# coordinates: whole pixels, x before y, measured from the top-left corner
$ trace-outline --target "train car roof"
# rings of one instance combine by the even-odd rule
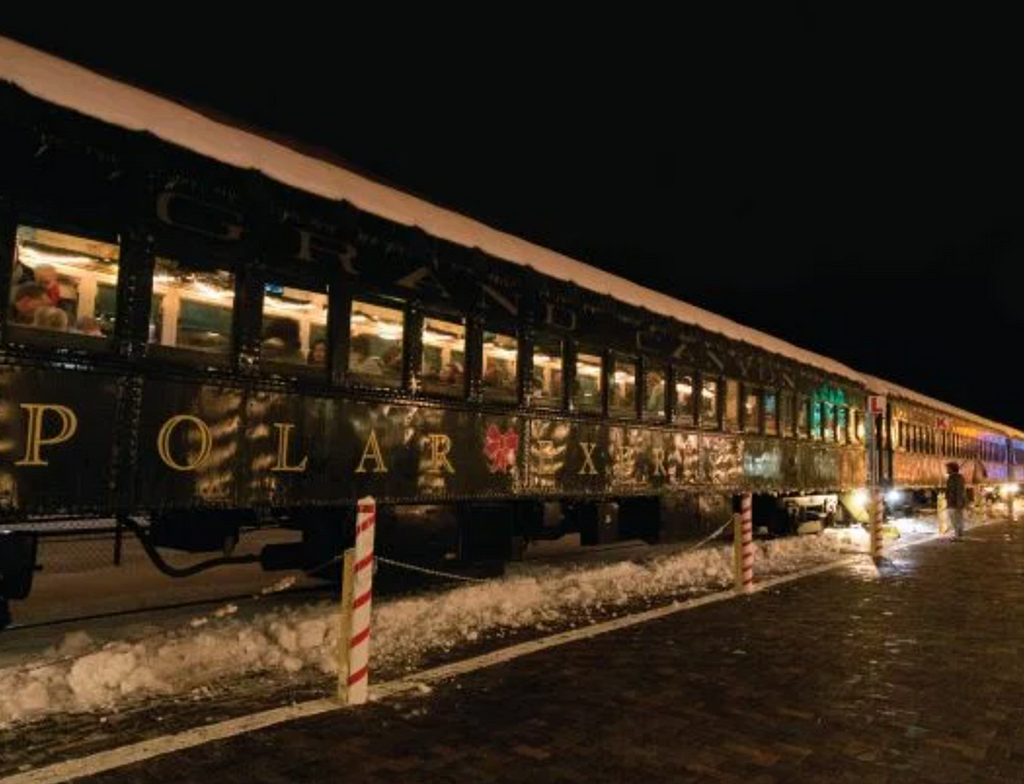
[[[859,372],[842,363],[659,292],[647,288],[564,255],[500,231],[475,220],[357,174],[337,165],[203,114],[171,100],[115,80],[4,37],[0,36],[0,78],[43,100],[129,130],[147,132],[167,142],[241,169],[253,169],[287,186],[333,200],[345,200],[361,210],[403,225],[417,227],[430,235],[518,264],[580,287],[780,355],[854,381],[881,395],[887,390],[911,400],[1005,430],[1014,429]]]

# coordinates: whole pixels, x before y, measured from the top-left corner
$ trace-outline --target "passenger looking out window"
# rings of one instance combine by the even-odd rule
[[[30,329],[22,336],[31,341],[34,331],[65,332],[91,337],[106,337],[113,333],[116,297],[105,295],[117,291],[119,247],[113,244],[35,227],[19,226],[16,232],[15,257],[7,319],[8,324]]]
[[[355,377],[373,385],[395,387],[401,386],[402,366],[404,312],[397,309],[360,301],[353,301],[350,325],[350,346],[348,364],[349,372]]]

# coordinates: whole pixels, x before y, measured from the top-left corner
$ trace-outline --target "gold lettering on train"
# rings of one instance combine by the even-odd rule
[[[225,241],[235,241],[240,239],[243,233],[243,216],[239,213],[177,193],[164,191],[157,198],[156,211],[159,219],[166,224],[191,231],[198,234]],[[208,225],[192,220],[176,220],[172,214],[173,203],[178,201],[187,203],[207,213],[212,219]],[[218,214],[224,217],[217,218]]]
[[[386,473],[388,469],[385,464],[375,432],[371,430],[370,435],[364,448],[361,459],[354,473],[368,473],[364,464],[369,459],[374,462],[374,467],[371,473]]]
[[[14,464],[18,466],[47,466],[49,462],[41,458],[41,448],[66,442],[76,434],[78,422],[77,417],[71,409],[59,404],[20,404],[28,413],[25,456]],[[47,437],[43,436],[44,418],[47,411],[55,412],[60,421],[60,429],[57,434]]]
[[[540,439],[536,440],[537,449],[535,451],[538,458],[536,472],[537,476],[550,476],[554,474],[556,469],[552,463],[554,455],[554,445],[552,440],[544,439]]]
[[[397,285],[413,290],[418,291],[425,289],[438,294],[446,298],[450,298],[450,294],[443,284],[428,266],[422,266],[404,276],[396,281]]]
[[[162,461],[170,468],[181,472],[196,470],[202,466],[208,459],[211,453],[213,444],[213,438],[208,426],[203,420],[191,415],[177,415],[165,421],[158,434],[157,441],[158,453]],[[180,425],[187,422],[196,426],[200,441],[198,454],[190,462],[180,463],[175,460],[170,451],[170,440],[175,429]]]
[[[665,450],[661,447],[654,447],[652,451],[653,453],[654,476],[667,476],[667,471],[665,465]]]
[[[432,433],[428,435],[430,447],[430,463],[427,470],[434,471],[447,471],[454,474],[455,470],[448,458],[452,443],[451,439],[445,434]]]
[[[357,249],[349,242],[340,247],[330,238],[319,235],[304,229],[298,229],[299,239],[299,246],[296,257],[304,261],[313,262],[324,256],[338,261],[343,271],[349,276],[356,277],[360,274],[354,264],[357,257]]]
[[[584,463],[577,475],[597,475],[598,472],[593,461],[593,452],[597,442],[579,442],[583,451]]]
[[[271,470],[275,472],[293,472],[300,473],[306,470],[308,462],[308,456],[302,458],[301,462],[296,465],[289,465],[289,440],[291,431],[296,425],[289,423],[273,423],[278,432],[277,463]]]

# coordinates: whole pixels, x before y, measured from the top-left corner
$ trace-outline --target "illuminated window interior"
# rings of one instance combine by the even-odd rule
[[[153,302],[150,313],[149,342],[164,346],[183,348],[221,354],[229,353],[231,345],[231,329],[234,294],[234,275],[224,270],[200,270],[178,261],[157,258],[154,271]]]
[[[759,415],[759,393],[755,390],[745,390],[743,398],[743,428],[744,432],[758,432],[760,428]]]
[[[261,355],[264,360],[325,368],[327,361],[327,333],[328,294],[268,283],[264,290],[261,344]]]
[[[692,425],[694,417],[694,402],[693,375],[677,372],[675,380],[675,399],[674,418],[677,423],[683,425]]]
[[[561,341],[549,339],[540,339],[535,342],[533,354],[533,402],[540,405],[556,407],[561,406],[562,384],[562,346]]]
[[[778,409],[777,411],[778,400],[777,393],[766,391],[763,397],[764,421],[766,435],[778,435]]]
[[[583,411],[600,412],[602,404],[602,360],[599,355],[579,352],[576,358],[576,371],[574,391],[574,404],[576,409]]]
[[[119,249],[117,245],[33,227],[19,226],[16,233],[16,255],[12,280],[8,323],[29,328],[33,331],[70,333],[97,338],[109,337],[113,332],[115,321],[116,292],[119,268]]]
[[[494,400],[502,402],[515,402],[517,393],[516,386],[518,362],[518,340],[514,337],[494,332],[484,331],[483,336],[483,358],[481,383],[485,400]]]
[[[458,394],[463,391],[465,378],[465,328],[463,324],[427,317],[423,321],[422,344],[421,378],[427,391],[439,392],[445,394]]]
[[[350,323],[350,345],[348,367],[350,373],[364,381],[385,386],[400,386],[402,377],[402,361],[404,313],[400,310],[355,300],[352,304],[352,313]]]
[[[717,379],[703,378],[701,383],[700,414],[700,423],[702,427],[714,429],[719,426],[718,416],[719,396],[719,383]]]
[[[609,408],[612,413],[622,416],[629,416],[635,414],[636,376],[635,363],[629,360],[615,359],[613,363],[612,378],[609,400]]]
[[[666,381],[666,375],[664,370],[660,368],[649,368],[644,370],[644,388],[645,392],[644,407],[644,417],[651,419],[664,419],[666,415],[666,403],[665,399]]]

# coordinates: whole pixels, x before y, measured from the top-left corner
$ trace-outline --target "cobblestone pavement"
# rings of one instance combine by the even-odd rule
[[[809,782],[1003,784],[1024,782],[1024,524],[1000,523],[971,531],[965,542],[937,541],[898,552],[878,570],[870,565],[823,574],[733,601],[711,605],[599,637],[548,650],[446,682],[425,695],[307,719],[140,763],[92,778],[98,782],[468,782],[728,782],[794,784]]]

